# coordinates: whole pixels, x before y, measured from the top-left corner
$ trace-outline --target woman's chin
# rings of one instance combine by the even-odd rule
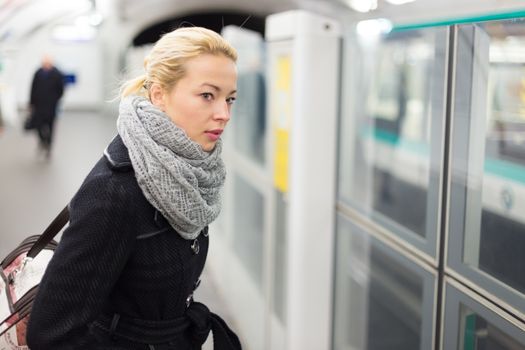
[[[207,143],[202,143],[200,144],[203,151],[207,152],[211,152],[215,148],[216,142],[205,142]]]

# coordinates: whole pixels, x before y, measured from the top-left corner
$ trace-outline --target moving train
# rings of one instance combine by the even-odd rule
[[[521,271],[524,262],[520,252],[525,245],[525,139],[525,53],[523,36],[507,42],[498,41],[484,52],[476,53],[476,60],[486,60],[488,69],[483,71],[481,66],[474,67],[476,73],[487,77],[479,88],[487,98],[474,103],[483,104],[480,115],[472,115],[469,120],[472,133],[479,132],[484,136],[463,135],[463,140],[453,139],[451,143],[452,158],[464,142],[470,142],[470,147],[479,148],[484,153],[469,156],[468,163],[458,164],[454,159],[452,168],[453,184],[457,178],[465,179],[469,192],[466,196],[480,196],[480,209],[470,208],[471,212],[479,210],[470,220],[480,220],[469,229],[479,230],[483,261],[479,262],[485,269],[517,284],[520,290],[525,290],[525,279]],[[442,130],[437,129],[431,118],[440,118],[432,110],[437,102],[433,96],[432,80],[426,78],[430,73],[436,54],[432,47],[421,40],[412,39],[407,46],[405,36],[398,36],[388,39],[379,57],[368,93],[363,120],[359,127],[358,138],[368,165],[373,168],[373,180],[376,191],[373,206],[380,213],[420,235],[425,237],[426,209],[430,200],[427,194],[429,186],[439,186],[431,181],[432,147]],[[514,267],[500,267],[503,257],[513,256]],[[457,112],[451,119],[455,120],[463,116]],[[458,65],[457,70],[466,69]]]

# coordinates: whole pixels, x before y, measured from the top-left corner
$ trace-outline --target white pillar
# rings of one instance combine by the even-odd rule
[[[275,108],[271,104],[269,110],[271,123],[274,127],[270,130],[276,140],[272,157],[279,158],[274,173],[276,187],[284,193],[287,200],[287,299],[285,332],[287,340],[286,350],[328,350],[331,345],[334,242],[336,161],[337,139],[337,120],[340,68],[340,48],[341,26],[333,20],[304,11],[290,11],[269,16],[267,20],[266,35],[270,65],[280,64],[289,69],[291,76],[288,95],[292,101],[284,102],[288,107]],[[286,68],[278,69],[270,66],[268,72],[284,72]],[[278,103],[279,97],[275,96],[270,103]],[[287,160],[287,167],[283,165],[283,159]]]

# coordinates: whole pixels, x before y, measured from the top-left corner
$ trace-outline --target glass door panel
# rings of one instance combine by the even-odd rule
[[[426,350],[432,347],[433,310],[435,278],[432,274],[356,226],[342,216],[338,217],[336,264],[334,322],[334,349],[389,350],[397,350],[417,349]]]
[[[356,209],[433,257],[436,255],[436,239],[442,152],[444,84],[445,75],[447,28],[431,28],[422,30],[401,32],[389,34],[374,44],[370,41],[362,45],[348,43],[345,49],[343,63],[344,68],[340,141],[339,198]]]
[[[453,121],[452,172],[451,201],[449,231],[449,264],[453,269],[487,289],[521,312],[525,311],[525,216],[525,20],[488,22],[481,25],[463,25],[458,28],[458,52],[456,64],[456,89]]]

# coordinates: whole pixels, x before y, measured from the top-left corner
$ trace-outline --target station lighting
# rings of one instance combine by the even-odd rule
[[[378,37],[381,35],[389,33],[392,29],[392,24],[389,20],[382,18],[376,19],[364,20],[357,23],[356,28],[357,34],[361,37],[371,38]]]
[[[414,0],[384,0],[387,2],[393,5],[400,5],[416,1]]]
[[[377,7],[377,0],[345,0],[346,4],[356,11],[365,13],[376,9]]]

